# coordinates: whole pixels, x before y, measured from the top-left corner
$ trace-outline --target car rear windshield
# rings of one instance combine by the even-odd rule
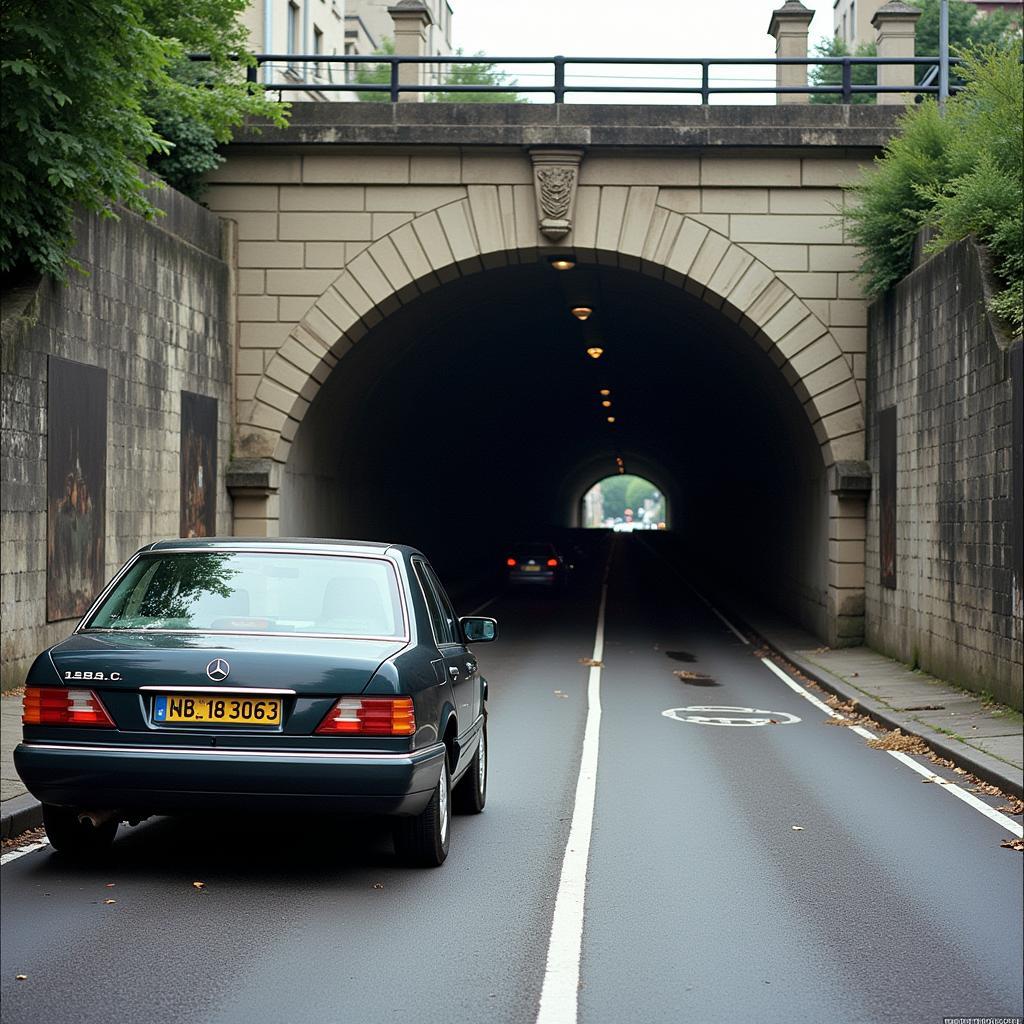
[[[555,554],[555,548],[551,544],[536,543],[527,543],[514,546],[514,552],[521,558],[548,558]]]
[[[301,633],[390,638],[406,635],[396,572],[389,561],[377,558],[286,553],[205,551],[201,552],[157,552],[140,556],[87,623],[85,629],[191,631],[245,633]]]

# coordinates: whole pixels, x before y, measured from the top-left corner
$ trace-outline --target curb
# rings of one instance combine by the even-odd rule
[[[26,793],[4,801],[0,805],[0,838],[7,839],[18,835],[25,830],[36,827],[42,824],[42,808],[40,802],[30,794]]]
[[[824,689],[860,708],[887,727],[919,738],[940,756],[967,770],[979,779],[997,786],[1004,791],[1019,798],[1024,798],[1024,778],[1010,773],[1013,767],[977,751],[971,751],[963,744],[952,745],[948,738],[925,727],[911,719],[901,716],[886,705],[868,696],[827,671],[784,648],[748,625],[751,630],[766,646]]]

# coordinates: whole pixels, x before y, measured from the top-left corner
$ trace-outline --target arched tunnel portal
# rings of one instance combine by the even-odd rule
[[[447,281],[391,310],[348,350],[315,394],[290,444],[280,483],[280,534],[342,536],[409,542],[426,550],[444,572],[463,574],[499,555],[502,545],[576,525],[580,498],[595,481],[616,471],[617,461],[660,485],[672,510],[672,524],[698,575],[759,593],[827,638],[830,632],[828,453],[796,391],[762,342],[700,294],[631,269],[583,262],[561,273],[540,257]],[[585,322],[570,313],[575,306],[593,310]]]

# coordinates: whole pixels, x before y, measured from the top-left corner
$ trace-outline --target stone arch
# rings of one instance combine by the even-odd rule
[[[580,513],[584,495],[596,484],[614,474],[614,469],[607,462],[605,457],[595,457],[576,467],[575,471],[566,478],[560,496],[561,502],[573,517],[573,525],[579,525],[576,519]],[[666,507],[672,510],[670,514],[674,516],[678,495],[672,485],[672,473],[663,465],[626,448],[623,452],[626,462],[626,472],[647,479],[657,487],[665,497]]]
[[[852,368],[828,328],[776,273],[738,244],[695,217],[658,205],[658,187],[622,187],[617,203],[579,193],[575,229],[567,245],[581,262],[624,267],[656,277],[690,292],[740,326],[772,359],[801,402],[819,445],[825,469],[840,461],[864,458],[863,406]],[[533,207],[499,186],[469,186],[467,197],[425,212],[370,244],[346,265],[334,282],[318,297],[266,365],[252,401],[239,410],[239,448],[242,455],[267,457],[284,464],[297,430],[318,389],[345,354],[372,327],[397,308],[445,282],[511,263],[531,262],[554,247],[538,233]]]

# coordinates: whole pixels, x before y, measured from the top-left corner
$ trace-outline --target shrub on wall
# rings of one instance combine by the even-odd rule
[[[851,238],[865,251],[862,269],[868,294],[881,295],[910,270],[915,236],[921,227],[932,227],[936,233],[927,250],[933,252],[973,233],[989,251],[1001,289],[991,309],[1017,333],[1023,324],[1022,285],[1024,278],[1024,135],[1024,82],[1019,49],[988,46],[966,51],[960,71],[966,88],[948,101],[944,116],[931,99],[906,111],[899,132],[877,163],[850,188],[852,201],[845,215]]]
[[[221,161],[216,149],[248,115],[260,114],[282,124],[288,106],[267,101],[260,87],[245,82],[245,32],[238,19],[248,0],[181,0],[168,4],[150,0],[105,0],[96,4],[71,0],[4,0],[0,30],[4,99],[0,109],[0,273],[14,277],[47,274],[63,279],[75,241],[73,224],[77,209],[115,217],[118,206],[152,218],[157,212],[145,193],[160,184],[141,172],[146,165],[174,186],[195,197],[201,174]],[[210,60],[194,64],[186,55],[194,49],[209,53]]]

